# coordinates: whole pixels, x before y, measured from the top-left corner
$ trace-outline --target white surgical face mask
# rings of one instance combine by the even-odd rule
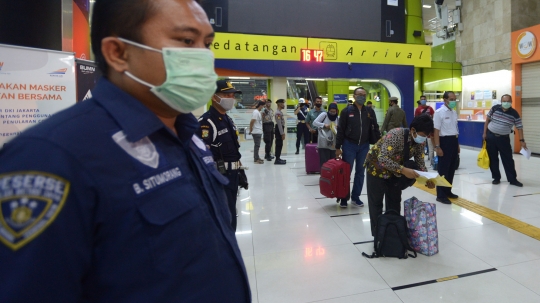
[[[217,103],[226,111],[228,111],[232,109],[236,100],[233,98],[222,98],[216,94],[214,95],[221,100]]]
[[[416,132],[416,137],[414,137],[414,141],[418,144],[422,144],[423,143],[427,140],[427,137],[420,136],[416,131],[415,134]]]
[[[175,110],[182,113],[189,113],[205,105],[210,99],[216,88],[217,75],[214,70],[214,55],[209,49],[193,48],[164,48],[160,50],[122,38],[117,38],[126,43],[145,49],[162,53],[166,72],[166,81],[157,87],[140,79],[127,71],[124,73],[129,77],[138,82],[146,86],[150,87],[150,91],[170,107]]]

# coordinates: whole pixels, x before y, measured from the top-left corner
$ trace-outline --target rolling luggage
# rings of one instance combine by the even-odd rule
[[[417,252],[427,256],[431,256],[438,253],[438,234],[436,216],[436,205],[432,203],[426,203],[419,201],[416,197],[412,197],[404,202],[404,215],[408,225],[411,247]]]
[[[320,171],[320,167],[319,156],[316,142],[315,144],[306,144],[305,149],[305,161],[306,173],[310,174],[319,173]]]
[[[350,165],[346,162],[342,160],[331,159],[324,164],[321,169],[321,176],[319,179],[320,193],[324,196],[330,198],[345,198],[349,192],[350,188]]]

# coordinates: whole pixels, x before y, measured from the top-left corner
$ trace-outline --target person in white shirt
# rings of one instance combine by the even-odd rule
[[[456,106],[456,97],[454,92],[448,91],[443,94],[444,105],[435,112],[434,119],[434,147],[438,157],[438,171],[439,175],[444,176],[447,181],[452,184],[457,164],[458,156],[460,149],[458,138],[459,131],[457,121],[457,112],[454,110]],[[445,187],[437,186],[437,196],[436,200],[444,204],[451,204],[450,198],[458,198],[458,196],[451,192],[451,187]]]
[[[321,168],[324,163],[331,159],[335,157],[335,149],[336,137],[338,121],[338,108],[336,103],[331,103],[328,107],[328,112],[323,112],[314,120],[313,125],[318,131],[318,142],[317,142]]]
[[[254,162],[257,164],[264,164],[264,160],[259,157],[259,151],[261,140],[263,134],[262,123],[262,117],[260,112],[266,103],[263,101],[259,101],[257,107],[253,112],[251,121],[250,122],[250,133],[253,137],[254,143]]]

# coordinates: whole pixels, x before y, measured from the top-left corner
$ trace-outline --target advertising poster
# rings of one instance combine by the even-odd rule
[[[484,90],[483,99],[486,100],[491,100],[492,98],[492,91],[490,90]]]
[[[477,90],[475,93],[475,99],[476,101],[480,101],[484,99],[484,92],[480,90]]]
[[[101,73],[93,61],[88,61],[76,59],[77,83],[77,103],[91,98],[92,96],[91,91],[95,86],[101,75]]]
[[[20,133],[26,128],[39,123],[58,112],[76,103],[76,91],[74,57],[72,53],[17,47],[6,45],[0,45],[0,146]]]

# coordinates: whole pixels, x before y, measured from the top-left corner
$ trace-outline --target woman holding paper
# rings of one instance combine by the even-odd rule
[[[372,147],[368,154],[364,165],[367,169],[366,176],[367,191],[372,235],[375,235],[375,227],[378,216],[382,214],[383,202],[384,197],[386,210],[394,210],[400,213],[401,207],[401,194],[402,190],[398,185],[398,180],[402,175],[410,179],[416,179],[420,175],[412,169],[404,166],[405,161],[410,159],[404,159],[404,150],[407,145],[409,158],[414,156],[414,161],[418,167],[418,170],[427,171],[424,160],[424,155],[423,153],[427,137],[432,133],[434,128],[432,119],[426,115],[421,115],[414,118],[409,129],[397,128],[390,131]],[[432,181],[427,181],[426,186],[434,189],[435,185]]]

